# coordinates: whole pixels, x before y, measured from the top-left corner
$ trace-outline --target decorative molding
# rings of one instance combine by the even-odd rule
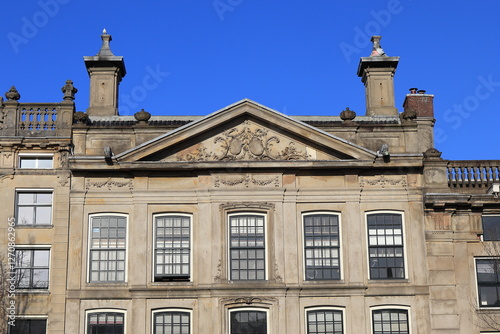
[[[249,305],[257,303],[258,304],[264,304],[271,305],[277,301],[277,299],[272,297],[263,298],[259,297],[245,296],[241,296],[243,297],[237,297],[235,298],[231,297],[221,298],[220,301],[222,305],[229,306],[236,305],[240,305],[244,304]]]
[[[378,175],[376,176],[360,176],[359,180],[359,184],[361,188],[370,187],[382,187],[380,188],[399,186],[405,188],[407,187],[407,180],[406,175],[398,176],[394,176]]]
[[[68,184],[70,177],[70,173],[60,173],[62,174],[58,174],[57,178],[59,179],[59,184],[62,186],[64,186]]]
[[[268,130],[263,128],[251,129],[249,121],[247,119],[243,124],[242,128],[235,127],[225,131],[220,135],[214,138],[214,145],[219,145],[219,154],[208,151],[206,147],[201,144],[193,152],[177,155],[177,161],[192,161],[196,162],[205,161],[227,161],[258,160],[262,161],[271,160],[309,160],[312,158],[307,153],[302,151],[295,147],[295,143],[291,140],[288,145],[279,152],[273,152],[273,145],[281,142],[277,136],[268,136]]]
[[[266,187],[264,186],[272,185],[275,187],[279,187],[280,183],[279,180],[279,176],[276,176],[265,179],[257,178],[249,173],[244,175],[239,175],[236,177],[232,177],[227,175],[223,176],[216,175],[214,178],[214,187],[218,188],[222,185],[229,186],[229,187],[234,186],[241,184],[247,188],[252,185]]]
[[[0,183],[3,183],[4,180],[7,179],[13,180],[15,175],[16,174],[11,173],[13,174],[7,174],[1,175],[0,173]]]
[[[238,202],[236,203],[231,203],[221,204],[219,208],[220,208],[221,211],[235,209],[256,209],[273,210],[275,209],[275,205],[274,203],[264,202]]]
[[[92,181],[89,179],[86,180],[86,189],[88,190],[91,188],[106,188],[110,190],[114,188],[124,188],[128,187],[130,191],[131,190],[133,189],[133,180],[123,181],[124,182],[117,181],[113,181],[110,176],[107,180],[103,181]]]

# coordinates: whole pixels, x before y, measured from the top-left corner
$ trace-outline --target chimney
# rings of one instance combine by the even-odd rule
[[[102,41],[102,45],[100,50],[96,56],[87,56],[83,58],[90,78],[90,96],[89,107],[86,112],[90,116],[111,116],[118,115],[118,92],[119,84],[126,73],[123,57],[113,55],[110,48],[111,35],[107,34],[105,28],[101,37]]]
[[[388,57],[380,45],[381,36],[372,36],[371,40],[373,43],[372,54],[368,57],[361,57],[357,72],[358,75],[365,86],[366,102],[366,116],[372,116],[391,115],[398,116],[398,111],[395,106],[394,91],[394,75],[399,61],[399,57]]]
[[[434,95],[430,94],[426,94],[426,90],[419,90],[416,88],[410,88],[410,94],[407,94],[404,101],[403,106],[405,112],[411,110],[415,112],[417,118],[424,117],[429,117],[434,118],[433,99]]]

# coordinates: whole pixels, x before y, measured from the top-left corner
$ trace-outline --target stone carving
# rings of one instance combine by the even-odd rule
[[[340,113],[340,118],[344,121],[352,121],[356,116],[356,115],[355,111],[351,110],[347,107],[345,107],[347,108]]]
[[[185,156],[181,155],[177,156],[177,160],[180,161],[187,161],[192,162],[207,161],[212,160],[213,156],[213,154],[209,152],[206,151],[208,150],[204,147],[200,147],[202,148],[197,148],[194,152],[186,154]]]
[[[68,173],[61,173],[63,174],[59,174],[57,177],[59,180],[59,184],[62,186],[64,186],[68,184],[70,178],[70,174]]]
[[[114,188],[126,188],[128,187],[131,191],[133,188],[133,180],[123,181],[124,182],[117,181],[113,181],[110,176],[107,180],[103,181],[92,181],[88,179],[87,178],[86,185],[86,189],[88,190],[92,188],[106,188],[110,190]]]
[[[21,96],[20,95],[15,86],[12,86],[9,91],[5,93],[5,97],[10,101],[15,101],[19,100]]]
[[[404,120],[412,120],[417,118],[417,112],[413,109],[409,108],[411,109],[407,109],[400,114],[400,117]]]
[[[235,186],[241,184],[247,188],[251,185],[262,186],[267,186],[272,184],[276,187],[279,187],[279,177],[277,176],[265,179],[260,179],[255,177],[250,174],[235,177],[225,176],[226,177],[220,176],[215,176],[214,181],[214,186],[219,187],[222,185],[231,186]]]
[[[143,109],[141,109],[141,110],[135,113],[134,116],[135,119],[140,122],[147,122],[151,118],[151,114]]]
[[[441,152],[435,148],[430,148],[423,152],[424,158],[429,159],[439,159],[441,156],[442,152]]]
[[[73,114],[73,118],[75,122],[75,123],[86,124],[88,120],[88,115],[85,113],[81,111],[78,111]]]
[[[234,202],[236,203],[231,203],[221,204],[219,208],[221,210],[219,211],[234,209],[245,208],[243,209],[249,208],[260,209],[269,210],[273,210],[275,209],[275,205],[274,203],[264,202]]]
[[[220,301],[223,305],[240,304],[246,304],[248,305],[256,303],[263,304],[267,304],[269,305],[273,303],[276,303],[277,299],[273,297],[267,297],[263,298],[257,297],[246,296],[242,297],[233,298],[235,297],[229,297],[221,298]]]
[[[209,152],[205,146],[200,146],[193,152],[188,153],[184,155],[180,154],[176,157],[178,161],[230,161],[253,160],[306,160],[311,159],[309,155],[295,147],[295,143],[291,141],[288,145],[280,151],[273,150],[273,144],[280,143],[280,139],[276,136],[268,136],[268,130],[260,128],[253,129],[249,126],[249,122],[245,121],[241,129],[235,127],[225,131],[214,139],[214,144],[219,145],[219,153]]]
[[[66,83],[61,89],[64,95],[63,98],[64,101],[71,101],[75,100],[75,95],[78,91],[73,85],[73,81],[69,80],[67,80]]]
[[[360,176],[359,183],[361,188],[368,187],[379,187],[384,188],[388,186],[394,187],[395,186],[399,186],[405,188],[407,187],[407,180],[405,175],[399,176],[393,176],[379,175],[377,176]]]

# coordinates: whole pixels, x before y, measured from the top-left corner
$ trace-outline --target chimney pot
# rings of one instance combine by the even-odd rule
[[[409,90],[411,94],[416,94],[418,89],[419,88],[410,88]]]

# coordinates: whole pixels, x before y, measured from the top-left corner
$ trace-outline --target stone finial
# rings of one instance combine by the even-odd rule
[[[78,111],[73,114],[73,121],[74,119],[75,123],[86,124],[88,120],[88,115],[85,113],[81,111]]]
[[[380,39],[383,37],[379,36],[372,36],[371,40],[373,43],[372,51],[370,55],[370,57],[388,57],[385,53],[380,44]]]
[[[140,122],[146,122],[151,118],[151,114],[143,109],[141,109],[141,110],[135,113],[134,116],[135,119]]]
[[[107,35],[106,29],[103,29],[103,33],[101,36],[102,41],[102,45],[100,50],[97,55],[98,56],[114,56],[110,48],[110,41],[112,40],[112,36],[108,34]]]
[[[18,101],[20,98],[21,97],[15,86],[12,86],[9,91],[5,93],[5,97],[10,101]]]
[[[417,113],[414,109],[410,108],[409,109],[405,109],[400,115],[401,118],[405,120],[412,120],[416,118],[417,118]]]
[[[355,111],[351,110],[347,107],[345,107],[347,108],[340,113],[340,118],[344,121],[352,121],[356,116],[356,115]]]
[[[63,98],[64,101],[72,101],[75,99],[75,95],[78,91],[73,85],[73,81],[69,80],[67,80],[66,83],[61,89],[64,95]]]
[[[442,154],[443,153],[435,148],[430,148],[423,152],[424,158],[429,159],[440,159]]]

